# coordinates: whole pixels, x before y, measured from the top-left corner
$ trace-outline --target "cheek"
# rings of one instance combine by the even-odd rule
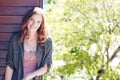
[[[33,22],[31,21],[29,21],[28,24],[33,24]]]
[[[29,23],[27,23],[27,27],[30,27],[31,24]]]
[[[27,26],[29,29],[32,24],[32,22],[30,20],[27,24]]]

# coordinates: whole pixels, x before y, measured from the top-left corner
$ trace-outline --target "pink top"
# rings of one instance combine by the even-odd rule
[[[24,51],[24,75],[26,75],[36,70],[38,62],[37,60],[36,53],[37,52],[30,52]]]

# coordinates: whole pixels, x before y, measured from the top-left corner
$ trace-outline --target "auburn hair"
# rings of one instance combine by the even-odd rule
[[[23,22],[20,29],[20,36],[18,40],[19,43],[22,43],[23,42],[25,38],[29,38],[29,32],[27,26],[27,24],[29,20],[34,14],[39,14],[35,12],[32,12],[30,13],[26,16],[25,17],[23,20]],[[39,29],[37,30],[38,40],[37,40],[39,44],[43,44],[46,40],[47,36],[47,34],[45,22],[45,17],[43,13],[38,13],[40,14],[42,19]]]

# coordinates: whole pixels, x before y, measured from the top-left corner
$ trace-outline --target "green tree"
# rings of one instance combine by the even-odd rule
[[[61,80],[73,80],[77,78],[79,79],[88,80],[100,80],[98,79],[107,80],[120,80],[120,74],[118,70],[120,71],[120,64],[119,64],[115,66],[112,65],[112,60],[113,62],[115,58],[116,59],[120,61],[120,56],[119,58],[118,53],[120,49],[120,21],[119,23],[120,15],[119,11],[120,9],[120,1],[118,0],[62,0],[49,0],[49,7],[46,12],[47,20],[49,24],[51,35],[54,41],[55,50],[54,59],[55,60],[63,60],[64,64],[56,68],[53,63],[53,66],[51,72],[47,75],[50,75],[45,79],[54,80],[57,74],[58,75],[63,79]]]

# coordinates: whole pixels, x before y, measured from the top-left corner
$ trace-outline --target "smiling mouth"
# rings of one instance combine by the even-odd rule
[[[30,28],[33,28],[33,26],[30,26]]]
[[[36,29],[38,27],[32,26],[29,27],[32,29]]]

